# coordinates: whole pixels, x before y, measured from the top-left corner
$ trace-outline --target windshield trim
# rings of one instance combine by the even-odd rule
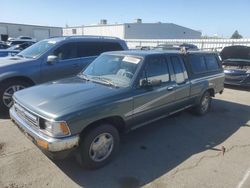
[[[134,83],[137,78],[138,74],[139,71],[140,73],[140,70],[145,58],[144,56],[140,56],[131,54],[122,54],[116,53],[118,54],[114,53],[111,54],[107,53],[103,53],[103,55],[118,56],[123,56],[123,57],[127,56],[137,58],[141,59],[140,60],[139,64],[138,62],[138,67],[137,67],[133,77],[130,81],[128,85],[128,86],[119,85],[115,84],[115,86],[113,86],[114,87],[116,86],[117,87],[125,88],[129,87],[133,87]],[[84,70],[79,73],[82,74],[88,77],[91,82],[93,80],[90,78],[94,76],[90,75],[89,75],[85,73],[84,72],[94,61],[88,65]],[[101,82],[105,84],[105,82],[100,80],[95,79],[95,81],[97,80],[98,84],[99,83]],[[106,85],[108,85],[107,83]],[[104,77],[105,79],[105,76]]]

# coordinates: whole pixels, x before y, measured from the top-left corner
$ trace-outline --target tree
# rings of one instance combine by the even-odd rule
[[[239,39],[243,38],[243,36],[239,34],[240,33],[236,30],[231,37],[231,39]]]

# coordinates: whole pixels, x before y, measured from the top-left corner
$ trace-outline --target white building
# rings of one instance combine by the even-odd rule
[[[56,36],[62,36],[62,28],[60,27],[43,26],[37,25],[15,24],[17,23],[6,23],[0,22],[0,40],[7,37],[11,37],[15,38],[21,36],[27,36],[40,40],[51,37]]]
[[[201,38],[201,32],[181,26],[171,23],[142,23],[140,18],[135,23],[113,24],[107,24],[107,20],[101,20],[101,23],[97,25],[82,26],[76,27],[69,27],[63,28],[63,36],[78,35],[90,35],[111,36],[118,37],[125,40],[134,39],[197,39]]]

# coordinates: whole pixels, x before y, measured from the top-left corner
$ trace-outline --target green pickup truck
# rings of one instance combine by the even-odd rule
[[[197,51],[118,51],[104,53],[95,60],[81,73],[74,77],[51,82],[29,88],[16,92],[13,97],[14,104],[10,110],[10,116],[14,123],[47,155],[54,158],[64,158],[70,154],[74,154],[79,162],[85,167],[90,168],[98,168],[109,162],[115,155],[119,148],[120,134],[129,130],[134,129],[191,107],[195,113],[199,115],[204,115],[209,111],[211,103],[211,99],[215,94],[223,92],[224,86],[224,75],[221,63],[216,53]]]

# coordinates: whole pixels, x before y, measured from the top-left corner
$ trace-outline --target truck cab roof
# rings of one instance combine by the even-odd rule
[[[105,54],[112,54],[119,55],[117,54],[126,55],[136,56],[145,57],[149,55],[160,55],[177,54],[185,54],[184,52],[177,50],[128,50],[124,51],[120,51],[110,52],[105,52]],[[194,51],[188,50],[186,54],[217,54],[214,52],[206,51],[202,51],[192,50]]]

